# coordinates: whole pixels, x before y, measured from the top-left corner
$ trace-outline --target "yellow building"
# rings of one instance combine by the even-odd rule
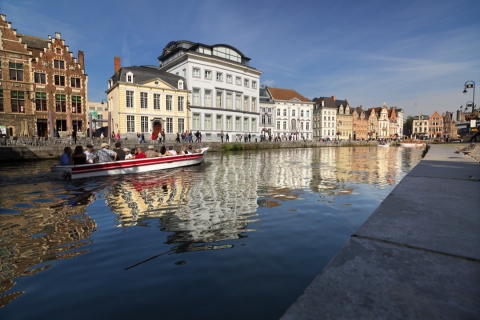
[[[120,67],[120,58],[115,57],[115,73],[108,82],[107,99],[107,108],[111,115],[110,132],[120,133],[121,137],[136,138],[138,133],[143,133],[148,142],[152,137],[152,133],[156,138],[164,129],[167,141],[174,141],[177,133],[189,131],[189,104],[188,100],[189,92],[184,78],[177,75],[162,71],[152,66],[144,66]]]

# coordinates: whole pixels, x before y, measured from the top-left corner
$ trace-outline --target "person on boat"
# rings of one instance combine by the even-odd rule
[[[123,150],[125,154],[125,160],[133,159],[133,157],[131,153],[130,154],[130,149],[128,148],[123,148]]]
[[[71,163],[71,159],[72,149],[69,147],[65,147],[64,149],[64,153],[62,154],[60,158],[59,165],[68,165]]]
[[[135,159],[146,158],[146,156],[144,152],[143,154],[142,148],[138,147],[136,151],[135,158]]]
[[[111,150],[109,150],[109,146],[106,142],[101,144],[101,149],[96,152],[94,157],[94,161],[100,163],[105,162],[116,161],[117,155],[117,153]]]
[[[187,151],[187,146],[184,144],[182,147],[182,148],[179,154],[182,155],[183,155],[187,154],[186,149]]]
[[[200,149],[194,149],[192,145],[188,145],[188,148],[187,148],[185,153],[188,154],[200,153],[203,151]]]
[[[148,150],[145,153],[145,157],[147,158],[151,158],[156,157],[159,155],[154,151],[154,147],[155,146],[152,145],[148,146]]]
[[[169,151],[171,155],[177,155],[178,154],[173,148],[173,146],[169,146],[169,150],[167,151]]]
[[[84,155],[85,153],[87,163],[93,163],[94,161],[94,155],[95,155],[93,151],[93,145],[91,144],[87,144],[86,149],[88,150],[84,151]]]
[[[84,154],[83,147],[81,146],[76,146],[73,153],[71,157],[71,164],[79,165],[82,164],[86,164],[87,162],[86,155]]]
[[[165,146],[161,146],[160,151],[160,156],[171,156],[172,154],[168,151],[167,150]]]
[[[116,149],[115,150],[116,154],[117,152],[117,161],[125,160],[125,153],[121,147],[121,142],[119,141],[118,140],[115,144]]]
[[[136,154],[136,152],[137,154],[136,149],[132,148],[130,152],[131,158],[131,159],[135,159]]]

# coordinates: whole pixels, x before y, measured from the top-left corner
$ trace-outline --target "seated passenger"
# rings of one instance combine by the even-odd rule
[[[149,148],[148,149],[145,153],[146,158],[151,158],[156,157],[159,155],[154,151],[154,147],[155,146],[151,145],[147,147]]]
[[[100,163],[105,162],[116,161],[117,155],[117,153],[109,149],[109,145],[106,143],[102,143],[101,145],[101,149],[97,151],[94,157],[94,161]]]
[[[179,154],[182,155],[183,155],[187,154],[186,149],[187,151],[187,146],[185,145],[183,145],[181,150]]]
[[[60,158],[59,165],[68,165],[71,163],[71,159],[72,149],[69,147],[65,147],[64,149],[64,153],[62,154]]]
[[[168,151],[167,151],[165,146],[162,146],[160,150],[160,155],[163,156],[171,156],[172,154]]]
[[[130,153],[130,149],[128,148],[123,148],[123,150],[125,153],[125,160],[133,159],[133,155]]]
[[[136,151],[135,158],[135,159],[146,158],[145,152],[144,154],[142,150],[139,146]]]
[[[86,155],[84,154],[83,147],[81,146],[76,146],[74,150],[73,154],[71,157],[71,164],[79,165],[80,164],[86,164],[87,162]]]
[[[177,153],[173,148],[173,146],[169,146],[169,150],[167,151],[169,151],[171,155],[177,155]]]

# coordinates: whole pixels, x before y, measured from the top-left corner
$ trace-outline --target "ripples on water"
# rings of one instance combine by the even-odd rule
[[[286,149],[230,154],[209,153],[203,165],[170,171],[73,181],[52,180],[48,172],[51,161],[5,164],[0,170],[0,247],[1,253],[0,313],[10,318],[83,318],[86,313],[95,318],[158,317],[173,319],[206,318],[210,319],[279,318],[348,239],[410,169],[418,163],[421,151],[397,148],[355,148]]]

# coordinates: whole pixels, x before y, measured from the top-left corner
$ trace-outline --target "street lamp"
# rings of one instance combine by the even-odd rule
[[[463,93],[465,94],[467,93],[467,89],[473,88],[473,93],[472,110],[472,114],[475,109],[475,105],[474,101],[475,97],[475,82],[473,80],[469,80],[468,82],[467,80],[464,86],[464,90]],[[468,108],[468,105],[467,106]]]

